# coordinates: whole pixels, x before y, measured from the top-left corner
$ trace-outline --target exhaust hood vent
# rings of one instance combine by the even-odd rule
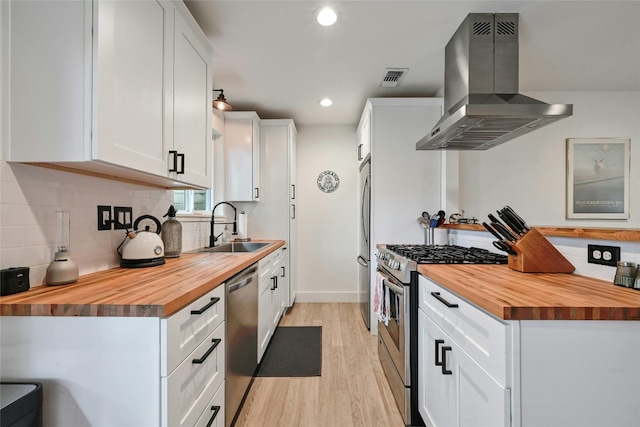
[[[381,80],[378,86],[381,87],[397,87],[401,82],[405,76],[409,69],[407,68],[387,68],[385,74]]]
[[[433,130],[415,145],[418,150],[452,149],[457,150],[485,150],[572,115],[572,104],[548,104],[518,93],[518,68],[519,58],[518,35],[518,13],[489,14],[473,13],[468,15],[447,45],[445,51],[445,61],[444,114]]]

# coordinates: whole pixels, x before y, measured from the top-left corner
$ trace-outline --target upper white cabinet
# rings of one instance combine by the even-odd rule
[[[69,168],[171,187],[180,186],[210,187],[212,175],[211,108],[212,97],[211,72],[212,48],[182,2],[164,1],[96,1],[11,2],[7,5],[10,24],[9,36],[4,49],[5,60],[10,70],[10,95],[5,101],[10,128],[5,148],[5,157],[8,161],[58,164]]]
[[[225,199],[231,201],[260,201],[260,117],[254,112],[232,112],[224,112],[225,118],[224,143],[225,163]]]
[[[371,140],[371,130],[370,123],[372,111],[372,107],[370,103],[367,103],[361,117],[357,131],[357,158],[360,164],[365,159],[370,152]]]

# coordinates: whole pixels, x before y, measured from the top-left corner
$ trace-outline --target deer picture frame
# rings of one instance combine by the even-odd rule
[[[567,164],[566,189],[566,218],[571,219],[629,219],[630,169],[630,138],[570,138],[566,140]]]

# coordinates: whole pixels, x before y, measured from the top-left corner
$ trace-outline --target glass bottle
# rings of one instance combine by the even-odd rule
[[[164,257],[167,258],[179,257],[182,251],[182,225],[176,218],[176,211],[173,205],[171,205],[167,213],[162,217],[169,217],[161,226],[161,237],[164,244]]]

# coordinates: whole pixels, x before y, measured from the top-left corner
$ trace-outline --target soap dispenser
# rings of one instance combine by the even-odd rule
[[[164,257],[167,258],[179,257],[182,251],[182,225],[176,218],[176,211],[173,205],[171,205],[167,213],[162,217],[169,217],[161,226],[161,237],[164,244]]]

